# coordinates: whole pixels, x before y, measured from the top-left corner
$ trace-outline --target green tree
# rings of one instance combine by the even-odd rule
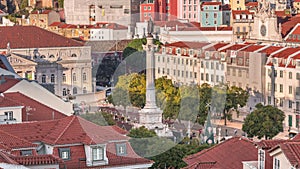
[[[60,8],[64,8],[64,0],[58,0],[59,9]]]
[[[111,125],[115,125],[115,121],[113,120],[113,116],[111,114],[104,112],[97,112],[95,113],[88,113],[81,115],[81,117],[96,124],[103,126]]]
[[[146,127],[142,126],[142,127],[135,129],[131,129],[129,134],[127,135],[132,138],[129,141],[132,147],[137,154],[143,157],[145,157],[146,156],[148,151],[147,147],[149,146],[152,139],[153,138],[156,136],[157,136],[155,132],[151,130],[148,130]]]
[[[22,0],[20,6],[20,10],[24,10],[27,6],[28,8],[28,0]]]
[[[154,131],[150,130],[149,130],[144,126],[142,126],[142,127],[134,129],[131,129],[128,135],[129,137],[136,138],[145,138],[152,137],[156,136],[156,133]]]
[[[108,97],[108,101],[114,105],[115,106],[120,105],[124,106],[125,110],[127,106],[131,105],[130,101],[130,97],[128,91],[123,89],[123,88],[118,87],[113,89],[113,93]]]
[[[247,133],[248,136],[251,137],[257,136],[259,139],[263,137],[265,137],[265,139],[271,139],[278,134],[278,133],[283,131],[283,122],[285,117],[284,112],[277,108],[269,105],[265,106],[256,106],[257,109],[250,114],[245,118],[244,123],[242,127],[242,130]]]
[[[202,125],[204,125],[205,121],[207,117],[208,107],[209,109],[208,105],[211,101],[212,95],[212,89],[210,85],[206,83],[203,83],[199,88],[199,110],[197,118],[197,122]]]

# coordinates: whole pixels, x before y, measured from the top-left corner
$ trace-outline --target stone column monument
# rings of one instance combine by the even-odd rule
[[[153,23],[151,19],[148,22],[148,30],[147,38],[146,36],[147,41],[146,45],[143,45],[143,47],[146,52],[146,102],[145,107],[141,110],[139,112],[139,124],[149,129],[154,129],[157,133],[159,135],[158,131],[164,129],[164,125],[162,123],[162,111],[161,109],[157,107],[156,102],[155,85],[154,78],[154,70],[155,66],[154,59],[154,54],[157,47],[154,43],[154,39],[152,34],[153,32]]]

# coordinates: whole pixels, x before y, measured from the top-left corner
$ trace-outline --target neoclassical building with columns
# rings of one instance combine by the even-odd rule
[[[7,56],[16,73],[22,77],[31,80],[35,80],[44,86],[58,96],[65,97],[72,95],[91,93],[94,91],[92,75],[91,52],[91,48],[81,43],[42,29],[34,26],[14,26],[10,27],[0,27],[0,36],[4,37],[0,43],[0,52],[5,53]]]

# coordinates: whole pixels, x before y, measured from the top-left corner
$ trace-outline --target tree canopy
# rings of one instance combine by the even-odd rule
[[[255,110],[246,117],[243,125],[242,130],[247,133],[248,136],[251,137],[257,136],[259,139],[263,137],[265,137],[265,139],[271,139],[278,134],[278,133],[283,131],[283,122],[285,117],[284,112],[277,108],[270,105],[264,106],[259,105],[261,106],[256,106],[257,109]]]
[[[98,112],[94,113],[89,113],[83,114],[80,116],[87,120],[99,125],[103,126],[110,125],[115,125],[115,122],[112,115],[108,113],[104,112]]]

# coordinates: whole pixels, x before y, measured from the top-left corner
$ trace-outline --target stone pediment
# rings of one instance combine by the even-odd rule
[[[12,66],[15,65],[37,65],[37,63],[31,60],[21,56],[17,55],[13,53],[11,55],[7,57],[8,60]]]

